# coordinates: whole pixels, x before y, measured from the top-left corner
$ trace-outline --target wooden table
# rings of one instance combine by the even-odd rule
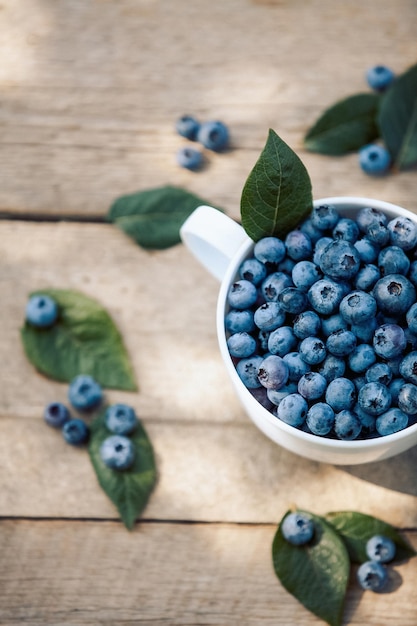
[[[194,192],[238,218],[241,189],[272,128],[299,154],[311,174],[314,196],[357,195],[389,200],[417,212],[417,176],[415,171],[374,179],[360,172],[356,155],[333,158],[305,152],[301,141],[306,130],[324,109],[339,99],[367,89],[363,73],[372,64],[385,63],[400,73],[417,61],[417,4],[411,0],[345,1],[228,0],[223,2],[142,0],[3,0],[0,9],[1,90],[0,279],[1,305],[0,364],[0,625],[85,625],[309,625],[322,624],[279,585],[271,564],[271,543],[279,520],[292,503],[319,514],[349,508],[377,516],[393,524],[417,548],[416,448],[388,461],[363,466],[335,467],[301,459],[269,441],[250,422],[233,393],[219,355],[214,322],[218,284],[192,258],[182,244],[161,252],[144,251],[104,218],[113,199],[123,194],[172,183]],[[39,375],[25,358],[18,336],[28,292],[46,286],[77,289],[97,299],[112,315],[125,339],[140,386],[138,393],[106,391],[108,399],[134,405],[154,443],[160,479],[146,510],[131,533],[123,527],[114,508],[99,487],[85,450],[72,449],[42,422],[43,405],[52,400],[66,400],[67,387]],[[387,594],[360,593],[352,580],[347,599],[345,624],[385,626],[416,626],[415,591],[417,558],[395,567],[398,588]],[[186,142],[174,132],[175,119],[186,112],[205,120],[220,118],[230,127],[232,148],[225,154],[209,154],[204,171],[195,174],[176,166],[175,151]]]

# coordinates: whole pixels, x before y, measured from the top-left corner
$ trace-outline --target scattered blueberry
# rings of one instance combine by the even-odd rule
[[[65,405],[60,402],[52,402],[47,405],[44,410],[44,419],[47,424],[55,428],[61,428],[70,418],[70,413],[68,409]]]
[[[388,578],[387,572],[383,565],[375,561],[371,560],[363,563],[359,566],[357,573],[357,578],[360,585],[364,590],[368,590],[376,592],[381,591],[386,585]]]
[[[391,166],[391,157],[389,151],[383,146],[376,144],[369,144],[359,149],[359,164],[361,168],[366,174],[376,176],[386,174]]]
[[[229,132],[227,127],[222,121],[208,121],[201,124],[197,134],[197,140],[205,147],[210,150],[218,152],[223,150],[228,146],[229,140]]]
[[[74,408],[80,411],[87,411],[97,407],[100,403],[103,395],[101,387],[90,375],[79,375],[71,381],[68,391],[68,397],[69,401]]]
[[[197,136],[198,131],[200,127],[200,123],[198,121],[194,116],[190,115],[182,115],[176,122],[175,127],[178,134],[190,140],[195,140]]]
[[[62,434],[66,442],[71,445],[77,446],[86,443],[89,437],[89,429],[85,422],[81,419],[77,418],[72,418],[65,422],[62,427]]]
[[[368,84],[370,88],[379,92],[384,91],[389,87],[395,78],[394,72],[388,67],[384,65],[376,65],[369,68],[366,73],[366,79]]]
[[[58,306],[54,299],[46,295],[34,295],[29,298],[26,307],[26,321],[33,326],[40,328],[46,328],[52,326],[58,318]]]
[[[138,423],[138,419],[134,409],[129,405],[118,403],[119,404],[114,404],[108,407],[105,414],[105,423],[108,430],[115,434],[128,436],[133,433]]]
[[[306,544],[312,540],[314,533],[314,523],[312,517],[306,513],[298,511],[299,512],[289,513],[283,520],[281,526],[281,531],[285,540],[294,545],[300,546]]]
[[[135,450],[133,441],[127,437],[122,435],[111,435],[104,440],[100,447],[100,457],[105,465],[110,468],[121,471],[128,469],[132,466],[135,458]]]
[[[380,563],[388,563],[394,559],[396,552],[396,546],[393,540],[386,536],[382,535],[374,535],[366,542],[366,552],[369,559]]]
[[[203,161],[203,156],[201,152],[195,148],[186,146],[180,148],[177,152],[176,157],[178,164],[182,167],[191,170],[195,170],[199,169],[202,165]]]

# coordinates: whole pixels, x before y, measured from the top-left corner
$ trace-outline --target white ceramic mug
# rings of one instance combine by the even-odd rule
[[[212,275],[216,277],[221,283],[217,307],[217,332],[220,349],[230,379],[241,402],[247,413],[258,428],[273,441],[294,453],[313,460],[334,464],[360,464],[385,459],[398,454],[417,444],[417,423],[391,435],[361,440],[346,441],[317,436],[288,425],[276,417],[259,403],[241,381],[228,351],[225,327],[225,316],[228,310],[227,296],[231,283],[236,279],[239,267],[244,259],[251,255],[254,243],[247,235],[242,226],[218,210],[207,206],[199,206],[181,226],[180,235],[184,244]],[[330,197],[315,201],[313,205],[330,204],[335,205],[341,215],[354,218],[361,207],[370,207],[381,210],[390,218],[402,216],[415,220],[417,216],[402,208],[386,202],[356,197]]]

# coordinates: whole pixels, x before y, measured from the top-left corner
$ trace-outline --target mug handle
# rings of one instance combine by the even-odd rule
[[[185,221],[180,229],[181,240],[203,266],[218,280],[222,281],[230,262],[243,243],[249,239],[243,227],[219,210],[208,206],[203,205],[196,208]]]

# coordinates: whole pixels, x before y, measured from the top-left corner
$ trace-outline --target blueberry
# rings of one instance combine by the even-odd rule
[[[293,285],[292,281],[289,275],[283,272],[273,272],[262,282],[261,287],[261,292],[266,301],[277,301],[279,295],[284,288],[288,287]]]
[[[268,343],[271,332],[272,331],[260,330],[257,338],[260,352],[264,354],[268,352],[269,352]]]
[[[261,387],[261,384],[258,379],[258,369],[263,360],[262,356],[253,356],[243,359],[239,360],[236,366],[237,373],[245,386],[251,389],[254,388]]]
[[[381,272],[381,276],[385,276],[389,274],[400,274],[407,275],[410,267],[410,261],[402,248],[392,245],[394,246],[388,246],[381,250],[378,256],[378,266]]]
[[[366,79],[368,84],[370,88],[379,92],[385,91],[391,84],[395,78],[394,72],[388,67],[384,65],[376,65],[369,68],[366,73]]]
[[[389,220],[387,227],[390,232],[390,238],[391,244],[399,247],[407,251],[412,250],[417,244],[417,225],[412,219],[405,217],[399,216]]]
[[[263,359],[258,368],[258,379],[262,386],[268,389],[279,389],[288,382],[289,371],[287,364],[280,356],[274,355],[270,355]]]
[[[308,310],[303,312],[296,316],[293,322],[293,331],[297,338],[304,339],[309,336],[315,336],[319,334],[321,327],[321,320],[317,313],[313,311]]]
[[[70,414],[68,408],[63,404],[59,402],[52,402],[47,405],[44,410],[44,419],[47,424],[55,428],[61,428],[70,418]]]
[[[409,280],[413,283],[414,286],[417,286],[417,260],[416,262],[415,260],[411,262],[409,271],[408,276]]]
[[[277,271],[282,272],[283,272],[289,276],[291,276],[292,272],[293,269],[296,263],[296,262],[288,257],[285,257],[285,259],[279,263],[278,263],[277,267]]]
[[[298,351],[294,351],[288,353],[283,356],[283,359],[287,365],[289,374],[289,381],[298,382],[302,376],[306,374],[311,371],[310,365],[303,360],[301,356]]]
[[[353,412],[358,418],[361,424],[362,430],[362,434],[371,433],[375,433],[376,427],[376,417],[368,413],[361,408],[357,402],[353,408]]]
[[[352,440],[357,438],[361,432],[362,425],[358,417],[352,411],[344,409],[338,412],[335,416],[334,428],[336,435],[339,439],[346,440]]]
[[[110,406],[106,409],[105,418],[105,423],[108,430],[115,434],[127,436],[133,433],[137,426],[138,420],[134,408],[125,404],[118,403]]]
[[[344,359],[340,357],[337,357],[329,353],[324,360],[320,365],[317,371],[326,379],[328,383],[337,378],[343,377],[346,369],[346,364]]]
[[[398,393],[397,400],[398,408],[408,415],[412,416],[417,415],[417,386],[412,383],[403,384]]]
[[[229,132],[227,127],[222,121],[209,121],[201,124],[197,134],[197,140],[205,147],[210,150],[218,152],[223,150],[228,146],[229,140]]]
[[[354,285],[355,289],[365,291],[371,290],[374,286],[377,281],[381,277],[381,273],[379,269],[376,265],[372,264],[366,264],[359,270],[354,280]]]
[[[294,230],[289,232],[285,239],[285,245],[288,256],[296,262],[307,259],[311,256],[313,247],[309,236],[300,230]]]
[[[359,228],[357,224],[353,219],[347,218],[340,218],[333,230],[332,235],[334,239],[342,239],[347,241],[353,243],[358,239],[359,235]]]
[[[413,303],[406,313],[406,320],[408,327],[413,333],[417,333],[417,303]]]
[[[358,212],[356,217],[356,221],[360,229],[364,233],[366,233],[370,227],[381,226],[386,226],[388,219],[386,215],[380,210],[375,208],[367,207],[362,207]]]
[[[387,584],[388,578],[387,572],[383,565],[375,561],[371,560],[365,562],[360,565],[357,571],[357,579],[360,585],[364,590],[368,590],[376,592],[381,591],[385,586]]]
[[[377,355],[385,359],[391,359],[401,355],[405,349],[406,345],[406,339],[404,331],[401,326],[394,324],[384,324],[375,330],[373,341],[374,349]]]
[[[359,239],[353,244],[359,256],[361,262],[368,264],[374,264],[377,260],[380,249],[381,248],[371,241],[366,237],[362,237],[364,238]]]
[[[312,243],[314,244],[323,236],[323,232],[315,226],[312,222],[311,218],[306,218],[301,224],[299,229],[307,235],[308,235]]]
[[[227,340],[227,344],[229,352],[231,356],[239,358],[244,358],[249,357],[255,353],[257,346],[256,340],[251,335],[246,332],[239,332],[231,335]]]
[[[292,393],[283,398],[277,408],[277,417],[288,424],[295,427],[299,427],[304,424],[308,410],[308,405],[306,400],[298,393]]]
[[[417,351],[414,351],[404,356],[400,362],[399,367],[399,372],[403,379],[404,379],[408,382],[413,382],[411,383],[417,384]]]
[[[403,378],[394,378],[388,386],[392,399],[392,404],[394,405],[398,403],[398,399],[399,393],[402,387],[404,386],[405,382]]]
[[[101,459],[106,466],[112,469],[121,471],[128,469],[133,465],[135,457],[135,449],[133,441],[127,437],[122,435],[111,435],[102,442],[99,452]]]
[[[367,382],[378,382],[387,386],[389,386],[391,382],[393,374],[390,368],[387,363],[382,362],[378,362],[369,367],[365,373],[365,377]]]
[[[372,318],[364,322],[356,324],[351,324],[350,329],[354,333],[358,340],[363,342],[372,343],[373,338],[375,330],[378,328],[378,323],[376,318]]]
[[[80,411],[87,411],[96,408],[101,402],[103,395],[101,387],[90,375],[79,375],[72,380],[69,386],[68,393],[68,397],[69,401],[73,407]]]
[[[203,162],[203,157],[202,153],[198,150],[194,148],[186,146],[187,147],[182,147],[177,151],[176,155],[177,163],[182,167],[194,171],[200,168]]]
[[[323,252],[333,241],[332,237],[324,236],[317,240],[314,246],[313,259],[313,263],[318,266],[320,265],[320,262]]]
[[[304,361],[311,365],[316,365],[322,362],[325,358],[327,354],[326,348],[324,343],[319,337],[310,336],[301,341],[299,348],[299,352]]]
[[[333,430],[335,419],[335,415],[333,409],[326,402],[317,402],[311,406],[307,413],[306,422],[308,427],[313,434],[321,436],[327,435]]]
[[[34,295],[29,298],[26,307],[26,321],[33,326],[40,328],[46,328],[52,326],[58,318],[58,306],[54,299],[46,295]]]
[[[307,544],[312,540],[314,533],[314,523],[312,517],[306,513],[298,511],[296,512],[287,514],[282,521],[280,530],[285,540],[292,544],[298,546]]]
[[[312,261],[306,260],[302,260],[295,264],[292,271],[292,280],[295,286],[303,291],[307,291],[316,281],[322,278],[322,274],[319,268]]]
[[[380,311],[384,314],[392,316],[399,316],[406,313],[411,306],[416,300],[416,289],[412,283],[404,276],[400,274],[390,274],[379,279],[375,285],[372,292]]]
[[[278,406],[284,397],[290,394],[297,393],[297,383],[292,381],[288,380],[286,384],[279,389],[266,389],[268,399],[275,405]]]
[[[298,384],[298,393],[304,397],[308,401],[316,400],[320,398],[324,395],[327,385],[327,381],[325,377],[319,373],[310,371],[305,374],[299,379]]]
[[[257,289],[253,283],[247,280],[242,279],[232,283],[229,289],[227,298],[230,306],[237,309],[245,309],[249,308],[255,304],[258,297]]]
[[[359,150],[359,165],[365,173],[376,176],[385,174],[389,170],[391,163],[391,157],[389,151],[383,146],[376,144],[367,144]]]
[[[251,282],[256,285],[260,283],[266,278],[267,272],[266,265],[254,258],[248,258],[242,262],[239,271],[240,278],[247,280]]]
[[[272,331],[285,323],[286,313],[278,302],[266,302],[256,309],[254,316],[254,322],[259,329],[267,331]]]
[[[308,299],[313,309],[318,313],[322,315],[330,315],[336,312],[344,296],[344,290],[342,285],[328,278],[323,278],[312,285],[307,294]]]
[[[323,273],[333,279],[338,280],[352,280],[358,271],[360,266],[360,257],[354,245],[347,241],[343,240],[333,240],[324,250],[320,259],[320,268]]]
[[[330,405],[335,412],[351,409],[355,404],[357,395],[355,385],[350,379],[344,377],[334,378],[328,385],[325,396],[326,403]]]
[[[345,296],[340,303],[339,310],[343,318],[350,324],[357,324],[365,322],[375,316],[377,312],[377,303],[374,297],[370,294],[364,291],[356,290]]]
[[[371,561],[382,563],[388,563],[394,559],[396,552],[396,545],[392,539],[383,535],[374,535],[366,542],[366,554]]]
[[[189,115],[182,115],[176,122],[175,127],[178,134],[190,140],[195,140],[197,136],[198,131],[200,127],[200,123],[193,116]]]
[[[286,250],[284,242],[279,238],[270,236],[272,237],[265,237],[256,242],[254,248],[253,253],[255,258],[266,265],[268,267],[275,267],[282,261],[283,261],[286,255]]]
[[[246,309],[242,310],[231,309],[227,314],[225,318],[225,325],[227,330],[232,333],[239,332],[250,332],[255,329],[254,314],[252,311]]]
[[[282,291],[278,296],[278,302],[284,311],[294,315],[297,315],[304,311],[307,308],[308,302],[306,294],[301,290],[296,287],[285,287]]]
[[[318,229],[324,231],[333,229],[336,225],[339,219],[339,213],[334,205],[328,205],[324,204],[313,208],[311,215],[311,221],[314,226]]]
[[[352,352],[356,346],[357,341],[355,336],[350,330],[346,330],[342,329],[337,331],[330,334],[326,341],[326,347],[327,351],[335,356],[341,357],[342,356],[346,356]]]
[[[62,427],[62,434],[66,442],[71,445],[77,446],[86,443],[89,437],[89,429],[85,422],[78,418],[72,418],[65,422]]]
[[[392,400],[388,387],[378,382],[366,383],[359,391],[358,396],[358,404],[364,411],[372,415],[377,416],[386,412],[390,407]]]
[[[323,335],[327,337],[334,332],[341,330],[346,330],[348,327],[347,323],[344,319],[338,312],[326,318],[323,318],[321,323]]]
[[[376,424],[376,429],[378,433],[382,436],[386,436],[402,430],[408,426],[408,416],[402,411],[398,408],[392,408],[388,410],[388,411],[377,417]]]
[[[376,355],[374,349],[369,344],[363,343],[365,344],[360,344],[354,348],[352,352],[348,356],[348,361],[349,367],[353,372],[358,373],[365,373],[371,367],[375,364],[376,359]]]
[[[289,352],[293,350],[297,342],[295,335],[291,326],[283,326],[276,329],[270,333],[268,341],[268,350],[273,354],[278,355],[282,357]]]
[[[373,243],[378,246],[385,246],[390,240],[390,234],[388,229],[386,226],[379,224],[370,225],[366,231],[366,235],[367,239]]]

